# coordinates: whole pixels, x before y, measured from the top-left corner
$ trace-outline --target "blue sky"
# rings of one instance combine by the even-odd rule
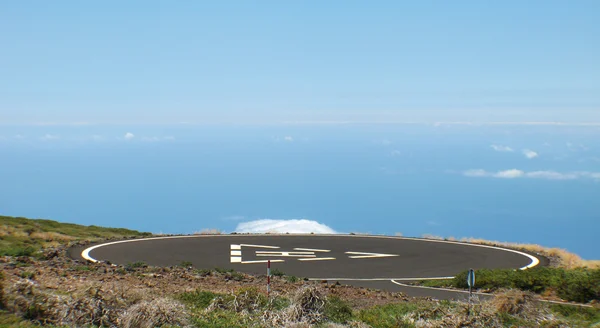
[[[262,1],[258,3],[226,1],[146,1],[58,2],[21,1],[0,3],[0,123],[79,122],[104,123],[253,122],[345,120],[362,121],[525,121],[600,122],[600,1],[326,1]]]

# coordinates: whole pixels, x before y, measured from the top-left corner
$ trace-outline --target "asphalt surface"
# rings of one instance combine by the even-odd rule
[[[440,299],[465,299],[467,294],[461,292],[410,287],[403,284],[413,279],[451,277],[467,269],[496,268],[521,268],[531,264],[532,258],[508,250],[461,243],[453,243],[420,239],[374,236],[324,235],[198,235],[172,238],[133,240],[111,244],[99,244],[89,251],[89,257],[94,260],[107,261],[116,264],[125,264],[140,261],[156,266],[173,266],[189,261],[197,268],[224,268],[254,274],[266,274],[266,260],[272,260],[271,267],[290,275],[364,287],[403,292],[411,296],[428,296]],[[82,249],[73,249],[70,253],[75,259],[82,259]],[[547,265],[545,258],[537,257],[542,265]]]

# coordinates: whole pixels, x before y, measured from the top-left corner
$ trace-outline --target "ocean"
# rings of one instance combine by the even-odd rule
[[[600,126],[425,124],[350,124],[320,123],[258,125],[220,125],[216,124],[36,126],[2,125],[0,131],[0,215],[42,218],[88,225],[123,227],[157,233],[193,233],[209,227],[230,233],[261,221],[263,227],[305,229],[324,227],[343,233],[364,233],[412,236],[471,237],[510,242],[533,243],[566,249],[589,259],[600,259]]]

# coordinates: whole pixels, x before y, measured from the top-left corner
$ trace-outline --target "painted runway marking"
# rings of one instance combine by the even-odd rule
[[[330,260],[334,260],[337,258],[331,257],[327,257],[325,258],[301,258],[297,260],[302,261],[317,261]]]
[[[257,245],[247,244],[242,244],[239,246],[244,247],[262,248],[277,249],[278,249],[281,247],[275,246]]]
[[[375,253],[357,252],[344,252],[347,254],[352,255],[354,256],[349,256],[349,258],[354,259],[373,258],[393,257],[399,256],[400,255],[390,254],[381,254]]]
[[[299,251],[303,251],[320,252],[331,252],[331,250],[317,249],[301,248],[294,248],[294,250]]]
[[[315,253],[313,252],[281,252],[261,251],[256,251],[256,256],[260,256],[281,257],[316,257]]]

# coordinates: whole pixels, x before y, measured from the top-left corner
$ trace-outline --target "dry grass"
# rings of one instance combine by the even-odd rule
[[[55,232],[35,232],[31,233],[30,238],[39,239],[41,239],[47,242],[57,241],[62,242],[71,241],[76,239],[76,238],[59,233]]]
[[[592,268],[600,268],[600,261],[596,260],[584,260],[579,256],[566,250],[558,248],[549,248],[534,244],[528,244],[505,242],[482,240],[484,239],[466,238],[462,238],[461,241],[472,243],[487,245],[498,246],[522,250],[542,255],[552,259],[556,259],[558,263],[556,263],[558,266],[569,269],[581,267]]]
[[[535,309],[533,302],[534,299],[533,294],[514,289],[502,291],[495,294],[495,297],[491,301],[492,306],[498,313],[505,313],[513,315],[530,315]]]
[[[291,298],[291,304],[286,308],[280,311],[265,311],[262,317],[262,321],[265,326],[272,327],[310,327],[321,322],[324,319],[323,314],[326,302],[324,295],[314,286],[306,286],[297,290]]]
[[[578,268],[580,267],[596,269],[600,268],[600,260],[584,260],[579,256],[564,249],[556,248],[550,248],[535,244],[530,244],[506,242],[495,241],[473,238],[461,238],[460,241],[470,243],[494,246],[498,246],[521,250],[542,255],[549,258],[551,260],[551,264],[568,269]],[[443,240],[456,241],[457,239],[453,237],[443,238],[443,237],[427,234],[423,234],[422,238],[437,240]]]
[[[149,301],[143,301],[132,306],[122,314],[119,320],[120,327],[127,328],[150,328],[167,326],[186,327],[190,327],[189,315],[183,305],[173,299],[167,298],[161,298]]]
[[[1,227],[0,225],[0,236],[5,237],[3,236],[23,237],[27,237],[30,235],[24,231],[21,230],[11,226],[6,225],[2,225]]]
[[[429,234],[424,234],[420,237],[427,239],[440,240],[444,240],[444,238],[440,236]]]
[[[220,235],[224,233],[221,230],[217,229],[202,229],[204,230],[194,232],[193,234],[196,235]]]

